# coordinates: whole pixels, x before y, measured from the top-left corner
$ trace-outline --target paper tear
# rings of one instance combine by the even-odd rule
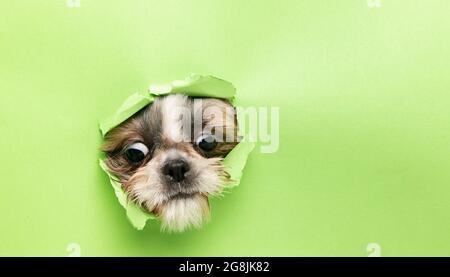
[[[105,136],[111,130],[154,101],[155,97],[178,93],[182,93],[188,96],[199,97],[209,97],[226,99],[233,103],[235,99],[235,95],[236,89],[231,83],[213,76],[205,76],[196,74],[192,74],[184,80],[177,80],[165,85],[151,85],[148,92],[142,93],[136,93],[130,96],[121,106],[114,115],[101,121],[99,127],[103,136]],[[108,170],[104,160],[100,159],[99,164],[109,177],[111,185],[120,204],[126,210],[126,214],[130,222],[137,230],[143,230],[148,219],[155,219],[156,217],[141,208],[133,202],[128,200],[127,196],[121,185]],[[239,185],[248,156],[254,148],[255,144],[251,142],[242,141],[224,158],[223,163],[233,182],[229,187],[233,187]]]

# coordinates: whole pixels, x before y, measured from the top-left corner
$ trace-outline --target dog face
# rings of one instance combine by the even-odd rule
[[[110,172],[117,176],[130,200],[135,202],[161,219],[163,229],[171,231],[182,231],[189,227],[200,227],[209,217],[210,208],[207,197],[220,195],[223,189],[231,180],[221,161],[238,143],[236,114],[233,107],[227,101],[211,98],[192,98],[177,94],[158,98],[150,105],[108,133],[102,149],[107,155],[106,164]]]

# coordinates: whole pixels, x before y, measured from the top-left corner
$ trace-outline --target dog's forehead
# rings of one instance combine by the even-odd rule
[[[221,116],[216,116],[215,120],[211,121],[211,114],[217,112],[226,112],[225,109],[232,106],[220,100],[209,98],[190,98],[184,95],[176,94],[158,98],[148,107],[144,114],[140,124],[142,128],[144,137],[151,141],[167,141],[178,142],[191,139],[191,134],[196,135],[195,131],[199,129],[201,131],[203,126],[208,124],[213,125],[226,125]],[[233,117],[232,112],[229,116]]]
[[[145,130],[144,133],[145,136],[152,136],[152,140],[163,141],[169,140],[174,141],[180,140],[182,138],[183,126],[184,121],[189,119],[186,114],[190,115],[193,110],[193,101],[183,95],[171,95],[165,97],[157,98],[148,108],[144,116],[143,126]]]

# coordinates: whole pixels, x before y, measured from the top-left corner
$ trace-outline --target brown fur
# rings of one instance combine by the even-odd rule
[[[227,101],[209,98],[202,100],[202,129],[208,126],[214,136],[219,137],[216,147],[211,151],[205,152],[196,145],[195,136],[192,131],[192,141],[175,142],[163,135],[162,126],[163,119],[162,108],[162,99],[157,99],[153,104],[148,106],[120,125],[109,132],[101,149],[105,152],[107,157],[105,162],[109,171],[116,176],[126,192],[130,200],[134,201],[156,215],[163,215],[162,211],[174,197],[182,196],[182,190],[173,191],[160,171],[165,159],[170,151],[183,155],[188,159],[192,166],[197,166],[196,171],[192,170],[190,181],[198,187],[203,187],[203,191],[194,191],[193,199],[198,199],[197,208],[208,209],[208,211],[203,211],[203,216],[207,216],[209,212],[208,197],[211,193],[215,195],[220,194],[221,188],[232,181],[221,161],[238,143],[237,128],[237,121],[234,109],[232,115],[223,113],[223,118],[215,118],[214,114],[205,110],[210,107],[224,111],[232,107]],[[125,155],[126,148],[137,142],[144,144],[148,149],[148,153],[142,161],[137,164],[129,162]],[[155,197],[159,199],[157,203],[149,202],[143,202],[143,197],[152,200],[146,193],[157,193]],[[211,179],[219,182],[213,186],[201,183]],[[146,183],[152,183],[156,192],[147,189]],[[226,134],[232,134],[232,141],[225,141]],[[188,98],[187,105],[193,105],[193,100]],[[194,217],[192,225],[200,219]],[[205,170],[210,173],[197,173]],[[182,228],[171,221],[178,228]],[[198,183],[195,178],[200,178]],[[187,186],[184,190],[190,190]],[[212,190],[213,187],[219,191]],[[202,200],[207,202],[201,204]],[[198,177],[194,174],[202,176]]]

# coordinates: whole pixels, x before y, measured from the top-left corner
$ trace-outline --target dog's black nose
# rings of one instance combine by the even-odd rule
[[[176,181],[179,182],[183,180],[184,180],[186,172],[190,171],[189,170],[189,166],[187,162],[183,159],[177,159],[173,160],[170,160],[164,165],[163,169],[163,173],[171,177]]]

